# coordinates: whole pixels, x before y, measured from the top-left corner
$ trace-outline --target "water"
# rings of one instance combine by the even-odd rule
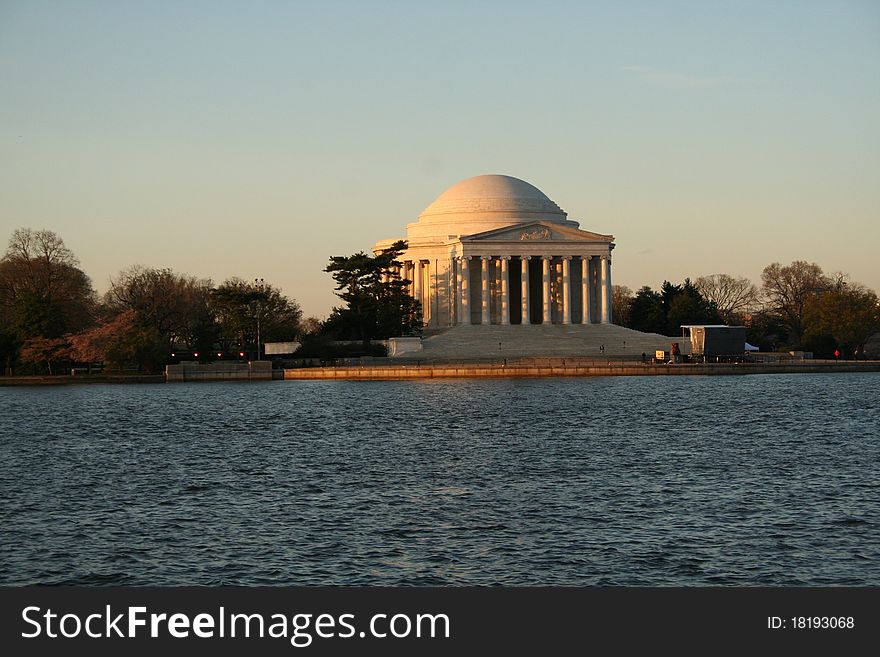
[[[0,584],[155,585],[292,585],[315,584],[439,585],[880,585],[880,375],[876,374],[370,382],[296,382],[0,388]]]

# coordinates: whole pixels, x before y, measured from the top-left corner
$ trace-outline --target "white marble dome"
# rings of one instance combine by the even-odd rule
[[[525,181],[514,177],[498,174],[477,176],[460,181],[445,191],[421,213],[418,222],[407,225],[408,239],[445,238],[473,234],[517,224],[524,224],[536,221],[547,221],[578,228],[577,222],[567,220],[567,214],[553,201],[536,187]]]
[[[438,196],[406,229],[406,249],[398,256],[399,268],[393,273],[406,282],[408,293],[421,304],[424,325],[434,328],[447,328],[459,325],[570,324],[611,323],[611,254],[614,236],[580,229],[556,203],[534,185],[508,175],[482,175],[460,181]],[[379,254],[401,238],[377,241],[372,252]],[[509,334],[514,344],[519,339]]]

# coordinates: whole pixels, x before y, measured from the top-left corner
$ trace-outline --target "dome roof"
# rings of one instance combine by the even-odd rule
[[[554,202],[536,187],[520,179],[504,175],[480,175],[459,182],[448,189],[426,208],[420,216],[420,220],[435,218],[442,221],[450,219],[441,215],[464,214],[503,213],[507,219],[526,221],[533,221],[539,219],[565,221],[566,213]]]
[[[471,235],[513,225],[544,221],[577,228],[579,223],[567,219],[567,214],[554,202],[536,187],[522,180],[507,175],[480,175],[457,183],[448,189],[426,208],[417,221],[407,225],[407,239],[414,243],[436,242],[466,235]]]

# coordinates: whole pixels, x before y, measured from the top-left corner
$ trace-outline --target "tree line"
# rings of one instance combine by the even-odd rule
[[[370,341],[422,332],[421,305],[408,294],[409,281],[398,275],[406,242],[400,241],[378,254],[359,253],[331,257],[324,271],[331,274],[343,306],[334,308],[328,320],[303,319],[299,305],[271,284],[232,277],[220,284],[165,269],[132,266],[111,279],[110,290],[99,298],[78,260],[57,234],[47,230],[17,229],[13,234],[0,264],[0,355],[5,373],[52,373],[74,364],[101,363],[110,368],[153,372],[181,357],[209,360],[259,357],[259,345],[267,341],[303,341],[299,356],[334,357],[345,354],[338,341],[353,341],[352,355],[375,353]],[[786,266],[774,262],[763,270],[760,287],[745,278],[718,273],[677,284],[665,281],[658,291],[644,285],[635,293],[625,286],[614,286],[612,298],[614,322],[637,330],[676,336],[683,324],[739,324],[747,326],[747,340],[765,351],[809,350],[819,357],[862,357],[867,340],[880,330],[880,307],[876,293],[841,273],[828,275],[816,264],[797,260]]]
[[[101,363],[110,368],[155,372],[181,356],[198,359],[255,358],[263,341],[294,341],[301,332],[302,313],[298,304],[261,279],[252,282],[233,277],[214,287],[213,282],[164,268],[130,267],[111,279],[110,291],[99,298],[76,257],[57,234],[50,230],[15,229],[0,264],[0,353],[5,373],[53,373],[75,364]]]
[[[682,325],[693,324],[746,325],[748,342],[765,351],[808,350],[818,357],[833,358],[836,352],[843,358],[864,356],[866,343],[873,334],[880,332],[880,307],[876,293],[839,272],[827,276],[818,264],[795,260],[788,265],[773,263],[763,269],[760,287],[746,278],[722,274],[704,276],[678,284],[667,281],[656,291],[645,285],[635,293],[625,286],[613,286],[612,302],[614,322],[636,330],[673,336],[680,335]],[[361,252],[353,255],[332,257],[324,272],[331,273],[337,284],[337,294],[347,305],[336,308],[314,336],[316,340],[363,340],[362,354],[371,339],[419,334],[422,322],[421,308],[408,294],[408,281],[396,275],[407,242],[401,241],[375,256]],[[325,355],[333,351],[324,343]]]
[[[746,325],[748,342],[765,351],[807,350],[813,352],[817,357],[830,358],[838,354],[843,358],[863,357],[868,339],[880,330],[880,304],[876,293],[841,272],[827,275],[818,264],[796,260],[788,265],[773,263],[763,269],[760,287],[746,278],[720,274],[699,277],[693,281],[689,279],[678,285],[665,281],[658,292],[645,285],[635,293],[625,286],[613,286],[613,311],[615,322],[636,330],[678,336],[682,324],[711,324]]]

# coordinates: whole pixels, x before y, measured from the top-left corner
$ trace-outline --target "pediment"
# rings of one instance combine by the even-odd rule
[[[461,242],[600,242],[605,243],[613,241],[613,236],[600,234],[571,227],[555,224],[551,222],[539,221],[526,224],[519,224],[465,236],[460,237]]]

